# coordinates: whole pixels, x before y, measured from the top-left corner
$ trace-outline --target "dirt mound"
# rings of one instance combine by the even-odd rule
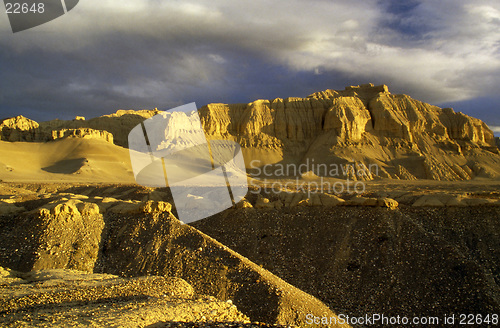
[[[108,194],[109,197],[95,196],[93,188],[81,188],[87,195],[78,195],[60,192],[40,194],[38,198],[31,196],[29,202],[20,200],[18,205],[24,205],[27,212],[0,217],[0,265],[16,270],[25,271],[48,269],[73,269],[91,272],[102,272],[131,277],[140,276],[158,275],[182,278],[192,285],[196,293],[214,296],[223,301],[229,300],[253,321],[298,325],[304,324],[308,313],[318,316],[337,317],[323,303],[289,284],[208,236],[190,226],[182,224],[170,213],[171,207],[168,203],[147,199],[156,197],[152,191],[144,200],[123,199],[137,196],[137,188],[108,187],[100,190],[100,194]]]

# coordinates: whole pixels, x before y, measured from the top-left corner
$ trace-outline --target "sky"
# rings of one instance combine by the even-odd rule
[[[80,0],[79,4],[68,13],[46,24],[13,34],[6,13],[0,13],[0,118],[22,115],[38,121],[53,119],[72,119],[77,115],[89,118],[111,113],[119,109],[167,109],[195,101],[199,107],[208,103],[247,103],[257,99],[273,99],[279,97],[306,97],[313,92],[366,83],[387,84],[391,93],[403,93],[423,101],[443,107],[450,107],[483,120],[500,136],[500,2],[491,0],[277,0],[271,1],[215,0],[209,1],[187,0]]]

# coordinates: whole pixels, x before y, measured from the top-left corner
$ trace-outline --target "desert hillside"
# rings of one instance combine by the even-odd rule
[[[207,134],[212,138],[225,138],[237,140],[244,149],[247,161],[258,160],[262,164],[302,164],[308,161],[329,165],[353,163],[363,164],[367,167],[374,164],[379,167],[376,177],[399,179],[467,180],[479,176],[492,178],[500,176],[500,160],[493,133],[484,122],[447,108],[442,109],[419,101],[405,95],[392,95],[386,85],[374,86],[370,84],[347,88],[342,91],[329,90],[313,94],[306,98],[294,98],[267,100],[260,100],[244,105],[211,104],[201,108],[200,113]],[[315,174],[326,176],[325,171],[318,170]],[[361,176],[362,179],[372,179],[372,176]]]
[[[392,95],[386,86],[367,85],[348,87],[341,91],[329,90],[315,93],[305,98],[292,98],[268,100],[257,100],[248,104],[210,104],[199,108],[199,114],[208,139],[223,139],[237,141],[242,147],[248,172],[262,176],[261,168],[265,165],[274,165],[268,171],[276,174],[278,166],[307,164],[316,175],[333,178],[360,180],[383,178],[410,180],[420,179],[443,180],[468,180],[480,177],[492,179],[500,178],[500,157],[497,143],[492,132],[484,122],[449,108],[441,108],[418,101],[406,95]],[[108,152],[115,153],[124,173],[130,170],[130,163],[122,147],[128,147],[128,134],[136,125],[159,112],[155,110],[121,110],[113,114],[86,120],[81,116],[69,121],[54,120],[38,123],[22,116],[6,119],[0,122],[0,139],[4,141],[43,143],[78,137],[89,144],[98,140],[119,146]],[[72,154],[55,161],[31,161],[31,169],[40,171],[69,161],[71,167],[76,167],[76,162],[86,155]],[[351,165],[377,168],[368,174],[359,174],[355,171],[347,174],[332,173],[326,167]],[[14,172],[18,168],[0,158],[0,178],[12,181],[16,174],[6,172],[6,168]],[[16,148],[20,157],[23,152],[31,153],[34,147],[17,144]],[[278,172],[277,175],[293,178],[296,172]],[[85,163],[91,169],[100,170],[99,163]],[[126,178],[127,182],[131,180],[130,174],[125,174]],[[1,147],[8,150],[9,146],[2,143]],[[309,163],[323,164],[315,167]]]
[[[359,317],[375,313],[396,317],[450,316],[471,313],[485,318],[500,312],[500,224],[500,159],[498,140],[484,122],[447,108],[442,109],[402,95],[392,95],[386,86],[365,85],[315,93],[305,98],[257,100],[248,104],[209,104],[194,112],[161,113],[158,134],[139,140],[151,153],[162,154],[180,145],[189,146],[185,162],[174,161],[182,174],[201,172],[209,161],[194,160],[207,136],[216,145],[240,144],[245,159],[238,176],[248,183],[248,193],[221,212],[187,224],[179,221],[180,207],[172,188],[143,186],[135,182],[129,148],[129,132],[140,123],[160,113],[156,110],[122,111],[96,118],[37,122],[21,116],[0,120],[0,325],[10,327],[105,327],[109,326],[144,327],[366,327],[358,323],[346,322],[329,323],[345,315]],[[220,195],[211,184],[202,185],[195,181],[199,195],[189,195],[188,207],[205,211]],[[351,190],[343,188],[354,181],[364,188]],[[311,316],[331,321],[310,322]],[[305,166],[305,171],[282,171]],[[146,130],[147,121],[135,131]],[[187,180],[180,174],[174,177],[179,181]],[[329,188],[338,184],[342,191]],[[130,150],[136,146],[131,137]]]
[[[134,178],[130,164],[129,150],[99,139],[67,138],[50,142],[12,142],[0,141],[0,180],[24,182],[63,181],[109,182],[134,183]]]

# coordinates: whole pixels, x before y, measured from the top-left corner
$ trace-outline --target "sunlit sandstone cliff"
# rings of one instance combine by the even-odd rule
[[[500,177],[500,157],[493,133],[484,122],[448,108],[443,109],[414,99],[406,95],[392,95],[385,85],[378,86],[366,85],[347,87],[342,91],[328,90],[315,93],[305,98],[292,98],[268,100],[259,100],[246,104],[209,104],[198,109],[208,139],[228,139],[238,141],[243,149],[247,166],[250,169],[267,164],[297,164],[312,163],[330,165],[343,165],[353,163],[376,166],[378,170],[369,175],[350,174],[352,179],[370,179],[383,178],[406,179],[465,180],[477,177],[493,178]],[[71,121],[56,120],[38,123],[21,116],[0,121],[0,139],[10,141],[47,141],[68,137],[99,138],[127,148],[127,137],[130,130],[142,121],[157,114],[157,110],[126,111],[121,110],[113,114],[86,120],[81,117]],[[326,172],[315,172],[322,176]],[[347,176],[334,176],[342,179]]]
[[[293,98],[256,101],[246,105],[210,104],[201,108],[200,113],[206,132],[210,138],[225,138],[237,140],[244,148],[248,166],[251,160],[259,160],[261,164],[284,163],[304,163],[308,160],[326,164],[362,163],[366,165],[375,164],[379,166],[378,176],[400,179],[419,178],[441,180],[467,180],[476,176],[495,177],[500,176],[500,159],[492,131],[482,121],[454,111],[450,108],[443,109],[413,99],[406,95],[391,95],[386,85],[376,86],[368,85],[349,87],[342,91],[328,90],[312,94],[306,98]]]
[[[83,117],[78,116],[73,120],[54,120],[38,123],[21,115],[11,118],[0,120],[0,140],[4,140],[13,142],[18,141],[30,141],[43,142],[50,141],[67,137],[75,137],[101,139],[125,147],[127,146],[127,142],[128,134],[132,128],[144,120],[157,114],[158,110],[120,110],[115,113],[87,120]]]

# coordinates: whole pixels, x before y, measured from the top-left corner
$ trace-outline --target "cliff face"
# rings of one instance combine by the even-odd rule
[[[23,116],[18,116],[10,118],[0,121],[0,140],[13,141],[34,141],[38,138],[36,130],[37,131],[39,127],[38,123]]]
[[[238,141],[244,149],[248,167],[252,160],[258,160],[260,164],[302,164],[308,161],[330,165],[340,165],[353,162],[366,165],[378,165],[378,172],[372,176],[360,177],[356,175],[351,178],[363,179],[381,177],[400,179],[419,178],[441,180],[457,180],[470,179],[478,175],[486,177],[500,177],[500,160],[492,131],[481,121],[449,108],[442,109],[419,101],[405,95],[391,95],[386,85],[376,86],[368,85],[349,87],[342,91],[328,90],[313,94],[306,98],[293,98],[255,101],[246,105],[211,104],[201,108],[199,112],[208,137],[213,139],[226,138]]]
[[[99,139],[104,140],[108,142],[113,143],[113,135],[109,132],[101,130],[96,130],[88,128],[79,128],[77,129],[68,129],[52,130],[51,140],[62,139],[62,138],[73,137],[92,139]]]
[[[86,120],[82,117],[78,116],[73,120],[54,120],[38,123],[22,116],[6,119],[0,122],[0,140],[11,141],[11,142],[22,141],[44,142],[67,137],[75,137],[101,139],[118,145],[124,147],[128,147],[128,134],[132,128],[144,120],[157,114],[158,110],[118,110],[116,113]]]
[[[315,138],[323,132],[330,132],[343,141],[357,142],[363,140],[364,133],[395,139],[401,139],[412,142],[421,135],[425,134],[440,140],[448,140],[472,142],[481,147],[494,146],[493,133],[484,122],[461,113],[456,113],[450,108],[443,109],[413,99],[405,95],[393,95],[388,92],[387,86],[364,85],[359,87],[349,87],[342,91],[329,90],[313,94],[306,98],[293,98],[269,100],[258,100],[247,105],[212,104],[202,107],[200,111],[207,133],[215,137],[237,136],[243,139],[254,139],[257,135],[262,140],[269,138],[291,141],[302,141]]]
[[[484,122],[448,108],[443,109],[414,99],[406,95],[392,95],[386,85],[376,86],[369,84],[349,87],[339,91],[329,90],[315,93],[305,98],[292,98],[268,100],[257,100],[248,104],[210,104],[198,109],[202,124],[209,139],[227,139],[239,142],[243,149],[248,169],[270,164],[303,164],[309,161],[326,165],[345,165],[350,163],[377,167],[377,171],[367,175],[351,174],[350,179],[372,179],[378,177],[400,179],[466,180],[479,176],[491,178],[500,177],[500,156],[493,133]],[[38,123],[23,117],[17,117],[0,122],[0,135],[2,140],[15,141],[46,141],[68,136],[100,138],[124,147],[128,146],[127,136],[131,129],[144,120],[157,114],[158,110],[127,111],[121,110],[113,114],[86,120],[81,117],[71,121],[56,120]],[[337,178],[345,178],[348,176],[333,176]]]

